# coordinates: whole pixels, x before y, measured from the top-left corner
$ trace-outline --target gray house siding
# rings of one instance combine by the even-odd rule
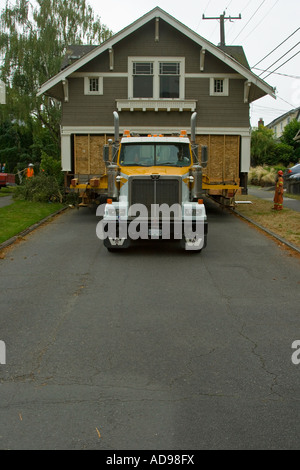
[[[112,113],[116,108],[115,101],[116,97],[127,98],[127,78],[108,78],[108,77],[104,79],[104,94],[100,96],[88,96],[84,94],[84,78],[77,78],[69,79],[69,102],[62,105],[62,126],[107,126],[107,115],[112,119]]]
[[[84,78],[69,78],[69,101],[63,103],[62,126],[99,126],[103,127],[112,125],[112,114],[116,107],[116,99],[128,99],[128,77],[116,77],[115,74],[130,74],[128,67],[128,57],[185,57],[185,74],[195,74],[195,78],[185,77],[185,99],[196,100],[198,117],[197,125],[203,127],[249,127],[249,106],[243,102],[244,90],[244,79],[229,79],[229,96],[216,97],[209,94],[209,78],[200,78],[200,47],[191,40],[160,19],[159,36],[159,42],[154,41],[155,22],[151,21],[133,33],[122,40],[114,46],[114,67],[112,72],[109,67],[109,53],[106,51],[79,69],[78,74],[101,73],[113,75],[103,77],[103,95],[89,96],[84,94]],[[120,111],[120,121],[125,126],[146,126],[152,127],[169,126],[184,127],[189,126],[191,112],[184,111],[159,112]],[[208,74],[234,74],[233,70],[211,54],[207,52],[205,56],[205,67],[203,73]]]
[[[197,125],[201,127],[249,127],[249,104],[243,103],[244,81],[235,79],[229,81],[229,96],[219,97],[209,96],[209,79],[189,78],[185,80],[186,99],[194,99],[198,102],[196,108],[197,114]],[[127,78],[112,78],[104,77],[104,94],[100,96],[84,96],[84,78],[69,79],[69,103],[63,103],[62,126],[104,126],[111,125],[112,113],[116,108],[116,99],[127,99]],[[190,112],[168,112],[161,111],[157,112],[149,111],[145,112],[133,111],[135,112],[121,111],[120,116],[123,125],[130,126],[189,126],[190,120]]]

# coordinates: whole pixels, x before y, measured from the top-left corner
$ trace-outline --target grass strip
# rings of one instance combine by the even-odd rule
[[[238,212],[264,227],[280,237],[286,240],[295,246],[300,247],[300,213],[284,207],[284,201],[283,203],[283,211],[272,211],[273,202],[267,201],[264,200],[251,195],[238,195],[236,198],[237,201],[251,201],[253,204],[237,204],[237,208]]]
[[[24,201],[14,201],[11,205],[1,208],[0,209],[0,244],[23,231],[64,207],[64,204],[54,203],[39,203]]]
[[[14,192],[14,187],[2,187],[0,191],[0,197],[5,197],[13,194]]]

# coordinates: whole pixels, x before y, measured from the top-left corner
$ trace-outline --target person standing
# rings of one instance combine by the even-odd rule
[[[33,169],[34,165],[33,164],[29,164],[27,169],[26,172],[26,177],[29,178],[33,177],[34,175],[34,167]]]
[[[283,209],[283,198],[284,188],[283,173],[280,169],[280,171],[278,171],[278,177],[275,188],[274,203],[274,205],[273,210],[277,210],[278,211]]]

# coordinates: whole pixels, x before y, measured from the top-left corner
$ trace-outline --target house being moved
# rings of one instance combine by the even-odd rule
[[[142,135],[156,133],[168,135],[186,128],[189,133],[191,114],[197,111],[197,143],[208,146],[209,161],[204,178],[204,188],[211,194],[228,196],[239,187],[246,188],[250,161],[250,131],[249,108],[250,103],[268,94],[275,97],[275,90],[251,71],[241,46],[215,46],[161,9],[156,7],[133,23],[98,46],[70,46],[60,72],[41,86],[39,94],[46,94],[62,102],[61,144],[62,168],[66,175],[66,181],[70,181],[75,175],[102,175],[106,170],[101,157],[103,145],[114,135],[113,111],[118,111],[120,118],[120,130],[129,129]]]

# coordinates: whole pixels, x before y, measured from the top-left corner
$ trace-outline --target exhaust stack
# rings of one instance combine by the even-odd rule
[[[119,132],[119,116],[117,112],[115,111],[113,112],[114,120],[114,125],[115,139],[115,143],[118,143],[120,139]]]
[[[194,145],[196,141],[196,124],[197,114],[198,113],[194,112],[191,117],[191,143]]]

